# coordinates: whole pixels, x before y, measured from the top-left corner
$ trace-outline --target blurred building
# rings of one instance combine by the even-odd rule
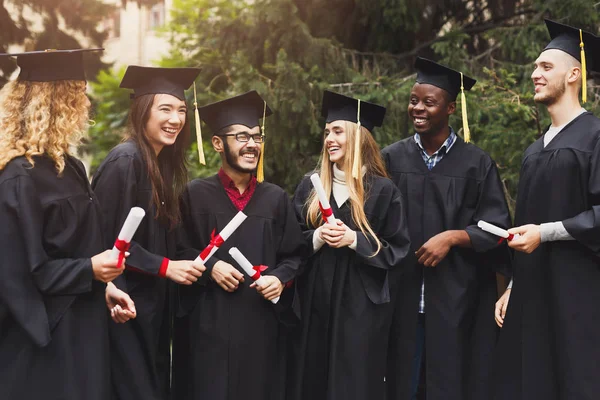
[[[173,0],[160,0],[152,6],[139,6],[135,0],[126,2],[124,7],[121,0],[103,0],[116,5],[116,9],[112,16],[107,16],[103,27],[108,30],[109,36],[105,43],[105,62],[114,63],[118,67],[132,64],[148,66],[154,65],[157,60],[168,53],[169,47],[168,41],[165,35],[161,35],[158,31],[168,20],[173,4]]]

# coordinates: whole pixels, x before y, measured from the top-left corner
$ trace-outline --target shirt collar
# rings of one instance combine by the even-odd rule
[[[223,169],[224,168],[220,168],[218,172],[218,175],[223,186],[226,188],[235,189],[239,194],[239,191],[236,186],[232,179],[227,175]],[[248,187],[244,193],[247,193],[249,188],[254,185],[256,184],[256,177],[252,174],[251,177]]]
[[[423,153],[430,157],[439,154],[443,150],[444,154],[448,153],[453,145],[456,141],[457,136],[452,127],[449,127],[450,134],[449,135],[440,148],[431,155],[432,156],[428,155],[422,144],[420,136],[418,133],[415,133],[413,137],[415,141]]]

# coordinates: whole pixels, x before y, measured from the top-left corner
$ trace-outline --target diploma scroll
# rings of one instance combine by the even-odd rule
[[[254,267],[249,261],[236,247],[232,247],[229,251],[229,253],[234,259],[242,268],[254,281],[259,286],[263,286],[264,282],[263,278],[260,273],[264,270],[260,266]],[[270,301],[275,305],[279,301],[279,297],[277,297],[273,299]]]
[[[129,250],[130,244],[133,237],[141,222],[145,215],[144,209],[137,207],[132,207],[123,225],[112,249],[110,258],[118,260],[118,267],[121,268],[125,256],[125,252]]]
[[[318,174],[316,172],[309,177],[315,189],[318,198],[321,211],[323,219],[330,224],[336,224],[336,220],[333,214],[329,201],[327,197],[320,178]]]
[[[199,261],[205,263],[220,247],[235,231],[244,221],[248,217],[240,210],[234,217],[223,229],[219,234],[215,236],[213,232],[209,245],[202,251],[195,261]]]
[[[509,241],[519,237],[519,234],[511,234],[506,230],[498,227],[482,220],[478,222],[478,227],[487,232],[500,237]]]

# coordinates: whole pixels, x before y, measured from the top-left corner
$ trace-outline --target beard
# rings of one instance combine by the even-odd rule
[[[553,84],[548,84],[546,87],[546,91],[547,93],[542,96],[535,95],[534,100],[535,102],[549,106],[557,102],[563,95],[566,91],[566,84],[563,82],[558,82]]]
[[[239,158],[248,153],[255,154],[258,161],[259,154],[258,150],[241,150],[238,154],[234,154],[231,150],[227,142],[228,141],[223,141],[224,147],[224,152],[226,160],[229,166],[235,170],[242,173],[253,173],[257,168],[248,168],[242,167],[239,163]]]

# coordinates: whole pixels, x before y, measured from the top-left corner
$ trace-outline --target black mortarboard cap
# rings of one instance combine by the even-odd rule
[[[452,99],[456,99],[458,93],[461,93],[461,108],[463,127],[463,135],[465,142],[470,142],[471,138],[468,120],[466,98],[464,91],[469,90],[475,85],[476,80],[465,75],[460,72],[454,70],[430,60],[418,56],[414,64],[417,71],[417,83],[424,84],[429,84],[440,88],[448,92]]]
[[[254,90],[249,92],[227,99],[204,106],[199,109],[201,119],[207,124],[214,134],[226,127],[231,125],[240,124],[252,128],[259,126],[259,119],[272,115],[272,111],[267,105],[265,108],[265,102],[258,92]]]
[[[589,54],[597,50],[595,46],[599,39],[589,32],[582,31],[580,36],[580,29],[576,28],[546,19],[545,22],[551,38],[551,40],[544,50],[557,49],[567,53],[580,62],[582,61],[581,56],[581,41]],[[592,62],[587,65],[588,69],[593,68]]]
[[[598,54],[600,51],[600,39],[589,32],[553,21],[549,20],[545,20],[546,26],[551,37],[550,43],[545,47],[544,51],[552,49],[560,50],[570,55],[580,62],[582,66],[582,98],[583,102],[587,102],[587,70],[594,71],[600,71],[600,62]],[[587,57],[586,54],[591,54],[593,57]]]
[[[135,66],[133,65],[128,67],[120,85],[121,88],[133,89],[132,99],[147,94],[167,94],[172,95],[181,100],[185,100],[185,90],[190,87],[200,72],[200,68],[171,68],[149,67]]]
[[[360,117],[360,124],[372,132],[374,127],[378,127],[382,125],[386,112],[386,108],[376,104],[360,100],[360,114],[359,111],[359,100],[357,99],[326,90],[323,95],[322,116],[326,118],[327,123],[339,120],[349,121],[354,123],[358,123]]]
[[[430,84],[440,88],[448,92],[452,99],[456,99],[461,90],[461,73],[430,60],[419,57],[418,56],[414,65],[417,72],[416,82],[422,84]],[[477,81],[465,75],[462,75],[464,90],[470,90],[475,84]]]
[[[67,80],[86,80],[83,61],[83,54],[88,52],[105,50],[102,48],[91,48],[93,49],[47,50],[16,53],[1,53],[0,57],[17,57],[17,64],[21,70],[18,79],[23,81],[44,82]]]

